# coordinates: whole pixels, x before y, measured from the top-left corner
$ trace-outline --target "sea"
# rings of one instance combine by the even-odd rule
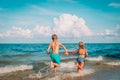
[[[77,57],[77,53],[73,55],[66,56],[64,52],[64,49],[60,47],[59,50],[59,52],[61,60],[61,66],[57,68],[57,74],[53,74],[53,68],[50,68],[49,66],[50,60],[51,62],[50,55],[46,53],[46,50],[49,44],[47,43],[26,43],[28,44],[20,43],[4,43],[6,44],[2,43],[0,45],[0,80],[120,80],[120,43],[85,43],[85,47],[88,52],[89,57],[85,59],[85,64],[83,70],[81,70],[80,74],[77,73],[77,69],[75,66]],[[63,43],[67,49],[69,51],[73,51],[77,49],[78,49],[78,43]]]

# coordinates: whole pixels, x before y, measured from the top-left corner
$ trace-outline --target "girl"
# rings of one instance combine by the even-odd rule
[[[84,65],[85,58],[88,57],[88,53],[84,46],[84,43],[83,42],[79,42],[78,46],[79,44],[79,48],[77,50],[70,52],[69,53],[69,54],[73,54],[77,53],[78,54],[77,63],[78,72],[79,74],[82,69]]]

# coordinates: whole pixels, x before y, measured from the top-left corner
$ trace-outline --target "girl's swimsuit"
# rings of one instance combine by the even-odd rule
[[[60,55],[57,53],[54,53],[50,54],[50,55],[52,62],[59,64],[60,64]]]
[[[79,57],[77,58],[77,62],[84,62],[85,61],[84,56],[85,58],[85,54],[79,54]]]

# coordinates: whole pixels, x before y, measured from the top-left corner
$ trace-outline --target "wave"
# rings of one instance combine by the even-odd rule
[[[76,77],[85,76],[91,74],[95,72],[95,70],[91,69],[83,69],[79,75],[77,72],[70,72],[65,74],[59,75],[56,76],[51,78],[51,77],[47,79],[50,80],[67,80],[65,79],[69,80],[70,78],[70,80]]]
[[[106,57],[111,57],[116,58],[120,58],[120,53],[116,54],[107,54]]]
[[[31,65],[25,65],[13,66],[12,65],[10,66],[0,67],[0,74],[13,72],[18,71],[22,71],[26,70],[33,69],[33,66]]]
[[[97,56],[99,57],[90,57],[86,58],[86,60],[91,61],[103,61],[103,57],[101,56]]]
[[[56,75],[58,76],[52,77],[52,78],[48,76],[48,78],[47,76],[48,80],[58,80],[62,78],[60,77],[67,76],[72,77],[70,76],[75,77],[84,76],[95,72],[95,70],[94,69],[86,68],[83,69],[80,74],[77,74],[77,70],[76,69],[78,68],[75,68],[75,62],[74,61],[70,61],[68,62],[62,62],[60,66],[60,67],[57,68],[57,70],[59,74]],[[31,74],[30,73],[29,78],[41,78],[47,75],[49,75],[53,72],[53,68],[51,69],[50,70],[49,66],[47,66],[45,67],[41,69],[40,69],[38,73]]]
[[[33,56],[35,54],[28,53],[30,54],[26,53],[25,54],[21,54],[9,55],[3,55],[3,57],[9,57],[7,58],[12,57],[24,57]]]
[[[31,53],[40,52],[40,50],[29,50],[17,49],[10,49],[17,52],[24,52]]]
[[[108,62],[103,64],[105,64],[113,66],[120,66],[120,61],[115,61],[117,62]]]

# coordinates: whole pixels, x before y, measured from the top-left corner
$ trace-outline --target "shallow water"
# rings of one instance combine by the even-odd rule
[[[57,75],[55,75],[51,72],[53,72],[53,68],[51,69],[49,68],[50,56],[45,53],[46,47],[47,49],[48,44],[0,44],[0,80],[37,80],[35,79],[44,80],[85,80],[120,80],[120,75],[119,77],[120,71],[120,48],[120,44],[116,44],[118,43],[114,44],[86,44],[86,49],[88,50],[89,56],[86,60],[85,63],[85,65],[83,69],[80,74],[77,74],[77,69],[73,66],[75,66],[76,60],[77,55],[73,55],[66,57],[63,52],[63,50],[64,49],[60,48],[60,53],[62,62],[61,63],[61,67],[57,69],[58,71]],[[65,45],[69,51],[71,51],[77,49],[78,45],[76,44],[65,44]]]

